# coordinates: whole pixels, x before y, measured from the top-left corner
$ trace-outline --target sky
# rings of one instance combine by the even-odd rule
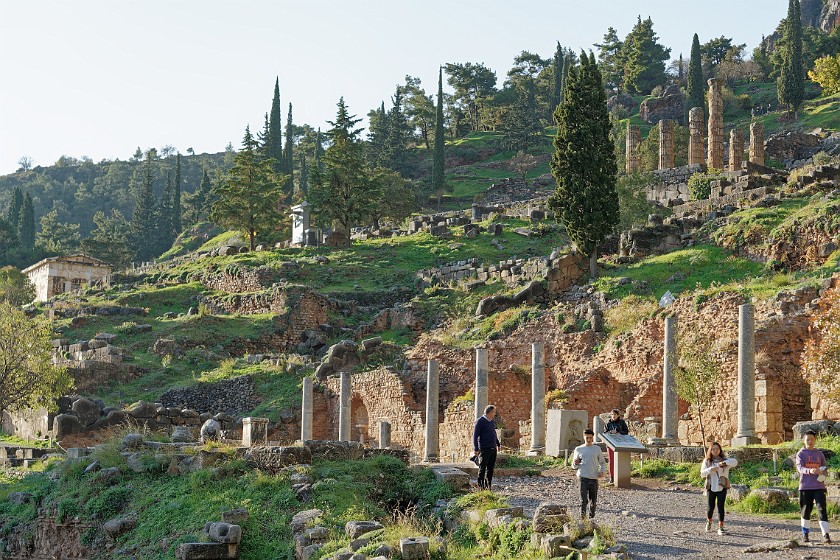
[[[438,66],[450,62],[481,62],[496,71],[500,86],[515,56],[525,49],[549,59],[558,40],[564,47],[589,50],[612,25],[623,39],[639,16],[652,18],[661,43],[688,59],[692,35],[698,33],[701,43],[722,34],[748,46],[748,52],[786,16],[788,0],[707,0],[698,3],[681,0],[448,0],[407,1],[403,0],[272,0],[0,0],[0,175],[16,171],[20,157],[29,156],[35,165],[51,165],[61,156],[128,160],[137,149],[170,145],[185,153],[190,146],[198,153],[222,151],[229,142],[239,147],[246,124],[259,131],[271,104],[275,77],[279,77],[284,115],[291,101],[295,123],[327,128],[342,95],[352,112],[361,116],[388,99],[407,74],[419,77],[428,94],[435,92]]]

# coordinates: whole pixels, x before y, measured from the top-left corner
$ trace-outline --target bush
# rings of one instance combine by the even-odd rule
[[[688,179],[688,188],[693,200],[705,200],[710,197],[712,181],[717,180],[718,177],[700,173],[695,173]]]

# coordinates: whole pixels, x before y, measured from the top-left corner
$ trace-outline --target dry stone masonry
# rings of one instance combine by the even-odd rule
[[[626,171],[628,174],[640,171],[640,165],[639,148],[641,141],[641,135],[639,127],[628,123],[627,127],[626,142]]]
[[[674,168],[674,147],[675,143],[674,130],[674,121],[669,119],[659,121],[659,170]]]
[[[742,131],[739,129],[732,129],[730,132],[729,155],[729,172],[740,172],[743,158],[744,139]]]
[[[765,164],[765,154],[763,134],[763,124],[760,122],[754,122],[750,124],[749,161],[754,164],[764,166]]]
[[[705,163],[704,152],[704,136],[703,132],[704,124],[704,113],[702,107],[694,107],[689,112],[689,142],[688,165],[702,165]]]
[[[723,131],[723,96],[722,91],[723,83],[719,80],[715,78],[708,79],[709,91],[708,150],[707,163],[710,168],[719,169],[723,169],[724,144]]]

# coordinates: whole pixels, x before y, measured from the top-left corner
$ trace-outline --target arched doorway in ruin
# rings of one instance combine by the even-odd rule
[[[351,441],[363,441],[367,443],[369,430],[368,428],[369,420],[368,411],[360,394],[354,394],[351,401],[350,419],[351,417],[350,437]]]

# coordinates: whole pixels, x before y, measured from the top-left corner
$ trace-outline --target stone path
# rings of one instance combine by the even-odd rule
[[[746,547],[767,542],[802,538],[798,520],[782,519],[727,511],[726,526],[729,534],[722,536],[704,531],[706,502],[701,490],[683,485],[670,485],[658,479],[635,479],[632,489],[618,489],[602,484],[599,493],[598,509],[595,520],[613,526],[619,542],[625,544],[634,560],[703,559],[749,558],[754,560],[787,559],[840,559],[840,527],[833,523],[831,529],[834,545],[825,545],[820,542],[790,550],[765,553],[742,553]],[[541,501],[550,501],[566,504],[571,512],[578,513],[579,499],[576,480],[572,474],[558,471],[547,471],[540,477],[499,477],[494,480],[494,491],[507,496],[512,505],[524,507],[530,515]],[[812,521],[812,538],[818,542],[822,539],[816,521]]]

